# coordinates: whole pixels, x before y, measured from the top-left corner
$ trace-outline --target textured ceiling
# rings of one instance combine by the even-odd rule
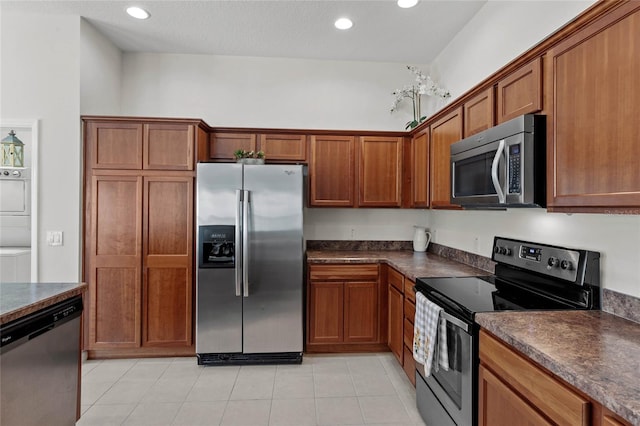
[[[394,0],[366,0],[348,1],[326,0],[282,0],[278,1],[260,0],[192,1],[186,0],[126,1],[36,1],[32,0],[10,1],[1,0],[1,10],[35,13],[75,15],[84,17],[123,51],[228,55],[411,63],[422,64],[430,63],[455,35],[484,4],[487,0],[459,1],[455,0],[441,1],[422,0],[415,8],[400,9]],[[151,13],[151,19],[139,22],[125,14],[124,9],[133,4],[143,7]],[[355,23],[351,30],[341,31],[334,28],[333,23],[340,16],[350,17]]]

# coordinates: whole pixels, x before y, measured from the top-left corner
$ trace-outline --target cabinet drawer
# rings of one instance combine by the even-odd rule
[[[405,278],[404,287],[404,292],[405,298],[409,299],[414,305],[415,303],[415,292],[414,290],[415,282],[407,278]]]
[[[378,264],[311,264],[309,267],[310,280],[322,280],[326,281],[333,280],[378,280]]]
[[[515,352],[481,329],[479,349],[481,363],[488,367],[529,401],[542,412],[546,413],[553,422],[558,424],[587,425],[589,420],[590,406],[589,401],[574,392],[565,385],[540,369],[522,356]]]
[[[403,336],[403,340],[405,345],[411,347],[413,346],[414,328],[414,324],[406,318],[404,319]]]
[[[416,363],[413,357],[413,353],[411,348],[405,345],[403,349],[404,352],[403,357],[404,361],[403,368],[409,379],[411,383],[415,386],[416,374]]]
[[[388,270],[388,282],[394,287],[402,294],[403,294],[404,282],[404,277],[401,273],[394,269],[390,267]]]
[[[415,314],[415,304],[410,301],[407,297],[405,297],[404,302],[404,317],[412,323],[414,322]]]

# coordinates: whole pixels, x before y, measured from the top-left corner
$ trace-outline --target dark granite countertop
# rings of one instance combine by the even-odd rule
[[[396,251],[392,250],[307,250],[307,263],[387,263],[407,277],[414,281],[419,277],[435,277],[491,275],[490,273],[444,257],[428,252],[416,252],[405,250]]]
[[[515,312],[507,311],[492,313],[480,313],[476,315],[476,320],[481,326],[530,358],[607,408],[636,425],[640,425],[640,324],[600,311]]]
[[[84,283],[0,283],[0,324],[4,324],[52,305],[83,293],[88,286]]]

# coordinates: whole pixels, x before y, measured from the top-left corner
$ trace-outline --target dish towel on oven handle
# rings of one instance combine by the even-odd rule
[[[425,378],[431,375],[432,370],[437,371],[441,365],[445,370],[449,370],[448,359],[448,354],[446,338],[446,320],[440,315],[442,308],[428,300],[422,293],[416,292],[416,311],[414,319],[414,328],[413,355],[416,362],[423,365]]]

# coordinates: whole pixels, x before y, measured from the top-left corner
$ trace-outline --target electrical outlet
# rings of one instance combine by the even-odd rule
[[[63,231],[47,231],[46,235],[47,243],[50,246],[62,246],[63,244]]]

